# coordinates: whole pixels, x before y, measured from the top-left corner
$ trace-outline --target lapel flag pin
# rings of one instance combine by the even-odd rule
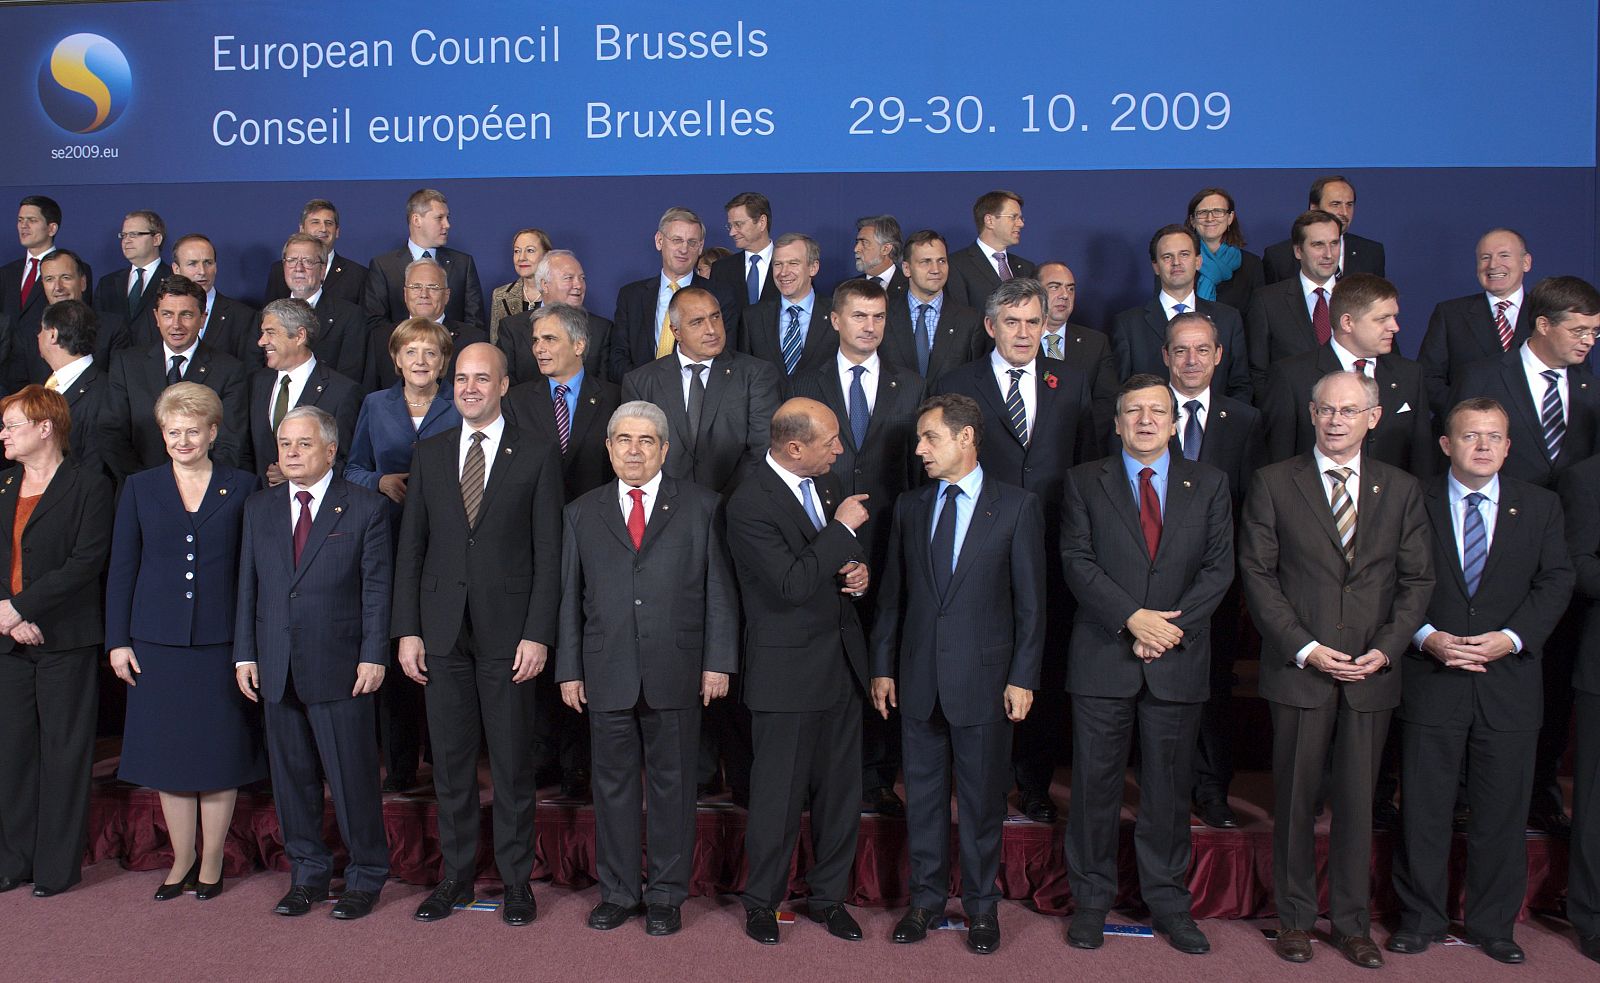
[[[1512,516],[1516,516],[1518,514],[1518,510],[1514,507],[1508,508],[1508,514]]]

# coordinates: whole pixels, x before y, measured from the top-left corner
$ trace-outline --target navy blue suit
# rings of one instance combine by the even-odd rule
[[[334,476],[318,509],[298,565],[294,563],[290,500],[295,485],[290,481],[252,495],[245,507],[235,632],[236,660],[258,662],[261,695],[266,705],[267,740],[274,795],[294,884],[325,891],[331,876],[332,855],[322,838],[323,800],[318,761],[328,780],[343,841],[351,852],[345,875],[347,890],[380,891],[389,871],[389,856],[382,820],[372,695],[353,697],[358,663],[389,665],[388,635],[393,568],[389,523],[383,497]]]
[[[425,414],[420,427],[414,427],[406,402],[402,383],[396,382],[393,386],[367,395],[362,403],[344,472],[345,479],[375,492],[383,475],[409,473],[416,443],[420,440],[461,427],[461,419],[447,392],[442,387]],[[385,498],[392,524],[397,529],[402,507]]]

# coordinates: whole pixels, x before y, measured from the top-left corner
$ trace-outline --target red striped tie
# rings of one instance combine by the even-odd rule
[[[1510,300],[1498,300],[1495,305],[1495,325],[1498,332],[1501,345],[1504,351],[1511,351],[1514,334],[1513,329],[1506,316],[1506,311],[1511,305]]]

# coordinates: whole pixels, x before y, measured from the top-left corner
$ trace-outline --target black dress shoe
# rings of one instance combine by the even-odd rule
[[[1184,912],[1175,914],[1157,917],[1153,921],[1153,927],[1158,934],[1165,936],[1169,944],[1175,949],[1186,954],[1196,955],[1209,953],[1211,949],[1208,939],[1198,927],[1190,914]]]
[[[1049,825],[1053,824],[1057,821],[1059,814],[1055,805],[1048,795],[1028,792],[1024,792],[1021,797],[1021,808],[1024,815],[1033,822]]]
[[[332,911],[332,918],[344,920],[354,920],[364,917],[372,911],[377,901],[378,893],[359,890],[346,890],[336,903]]]
[[[195,887],[195,896],[197,900],[204,901],[216,898],[223,892],[223,876],[219,873],[217,881],[208,883],[197,881]]]
[[[385,794],[403,793],[417,786],[419,781],[414,773],[409,775],[392,775],[385,778],[381,786],[381,792]]]
[[[813,908],[807,910],[811,920],[825,925],[830,935],[848,941],[860,941],[863,936],[858,924],[842,903],[825,906],[820,912]]]
[[[1195,807],[1195,812],[1204,824],[1209,827],[1219,829],[1234,829],[1240,827],[1236,816],[1226,801],[1220,800],[1210,800],[1205,802],[1196,802]]]
[[[1600,934],[1594,935],[1583,935],[1579,937],[1579,944],[1580,952],[1586,957],[1596,962],[1600,962]]]
[[[1390,936],[1385,945],[1387,951],[1400,954],[1419,954],[1424,952],[1434,943],[1443,942],[1446,936],[1445,932],[1426,932],[1404,929],[1399,929]]]
[[[475,900],[474,887],[470,881],[447,880],[441,882],[419,906],[414,915],[415,920],[426,922],[436,922],[448,917],[453,913],[454,907],[457,903],[470,904]]]
[[[779,941],[778,925],[775,911],[769,907],[758,906],[747,909],[745,932],[747,936],[764,945],[777,945]]]
[[[877,787],[867,791],[863,798],[863,808],[885,818],[903,818],[905,814],[905,807],[903,802],[891,787]]]
[[[911,907],[895,926],[892,937],[894,943],[915,943],[925,939],[930,925],[940,918],[940,912],[925,908]]]
[[[612,902],[601,902],[592,909],[586,922],[589,928],[604,931],[608,931],[619,927],[640,911],[639,906],[626,906]]]
[[[530,886],[525,883],[519,885],[506,887],[502,901],[501,916],[504,923],[514,927],[526,926],[537,919],[537,906]]]
[[[305,885],[293,885],[273,909],[275,914],[292,917],[306,915],[313,906],[325,900],[327,896],[326,889],[318,889]]]
[[[4,893],[18,888],[30,882],[32,878],[24,878],[0,877],[0,893]]]
[[[1525,960],[1525,953],[1510,937],[1498,938],[1486,938],[1469,934],[1464,939],[1479,946],[1483,952],[1491,958],[1503,964],[1514,965],[1522,964]]]
[[[1372,817],[1372,826],[1375,831],[1395,832],[1400,830],[1402,821],[1400,811],[1392,801],[1376,801],[1373,806]]]
[[[998,950],[1001,935],[997,915],[993,914],[980,914],[971,916],[966,939],[966,946],[970,951],[980,954],[991,954]]]
[[[665,903],[649,903],[646,909],[646,933],[652,936],[668,936],[676,933],[682,928],[681,912],[678,906]]]
[[[1101,909],[1079,907],[1070,920],[1067,935],[1068,943],[1075,948],[1091,950],[1100,948],[1104,942],[1104,927],[1108,911]]]
[[[67,888],[54,888],[35,884],[32,893],[34,897],[41,898],[50,897],[63,892]]]
[[[1571,838],[1571,818],[1562,810],[1546,810],[1530,814],[1527,825],[1534,829],[1559,838]]]
[[[153,899],[157,901],[165,901],[180,897],[187,890],[196,889],[200,862],[197,857],[190,869],[179,882],[163,883],[154,894]]]

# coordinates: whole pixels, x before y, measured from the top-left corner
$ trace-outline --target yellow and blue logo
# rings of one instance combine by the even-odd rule
[[[116,121],[127,107],[132,93],[132,75],[127,59],[117,45],[105,37],[91,33],[76,33],[58,42],[40,67],[38,85],[41,104],[51,119],[65,130],[81,134],[95,133]]]

